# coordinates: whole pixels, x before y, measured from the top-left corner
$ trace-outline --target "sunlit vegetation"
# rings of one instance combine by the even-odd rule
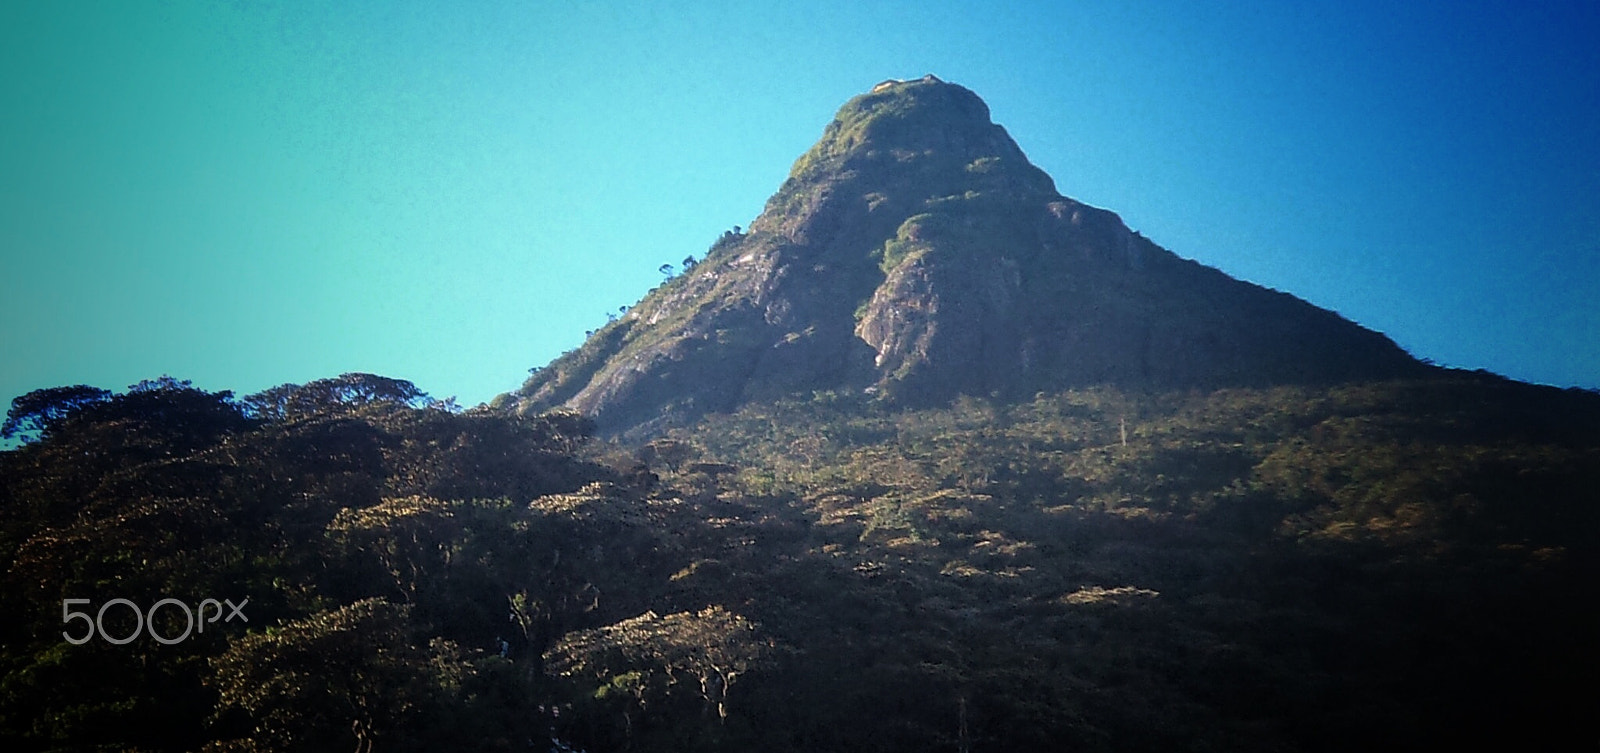
[[[28,441],[0,455],[0,535],[7,620],[0,634],[0,742],[9,750],[772,750],[779,751],[1186,750],[1336,750],[1475,742],[1496,731],[1535,748],[1587,733],[1600,665],[1600,615],[1592,605],[1600,538],[1600,396],[1457,373],[1426,381],[1180,393],[1088,388],[1014,402],[968,397],[913,411],[855,392],[750,404],[640,445],[597,441],[587,420],[569,412],[523,417],[438,403],[406,382],[354,374],[237,399],[165,378],[116,394],[81,387],[39,392],[16,404],[6,426]],[[177,644],[63,641],[62,601],[247,599],[248,621],[219,622]]]

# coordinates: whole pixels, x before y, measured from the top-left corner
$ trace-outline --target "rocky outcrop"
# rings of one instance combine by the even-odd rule
[[[888,82],[846,103],[746,233],[722,238],[699,264],[652,292],[621,319],[539,372],[500,406],[533,412],[563,405],[594,415],[603,430],[648,432],[663,421],[733,408],[743,402],[829,389],[872,390],[890,400],[929,404],[962,394],[1031,395],[1040,390],[1099,383],[1166,388],[1328,382],[1409,375],[1425,368],[1384,337],[1298,299],[1237,280],[1170,253],[1127,228],[1118,216],[1059,195],[1050,177],[1031,164],[975,93],[931,77],[909,82]]]

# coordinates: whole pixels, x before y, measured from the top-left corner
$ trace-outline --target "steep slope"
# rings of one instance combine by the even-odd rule
[[[583,347],[556,360],[499,403],[525,414],[563,405],[594,415],[603,430],[648,429],[664,419],[728,410],[748,401],[819,390],[868,390],[907,404],[930,404],[961,394],[1031,395],[1040,390],[1107,382],[1128,387],[1196,387],[1335,382],[1416,374],[1426,369],[1386,338],[1291,296],[1245,283],[1171,253],[1127,228],[1117,215],[1061,196],[1048,175],[1033,166],[973,92],[930,76],[912,82],[887,82],[846,103],[747,231],[722,238],[701,262],[649,294],[621,320],[597,332]]]

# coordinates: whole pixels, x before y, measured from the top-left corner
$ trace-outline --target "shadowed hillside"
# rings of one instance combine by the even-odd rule
[[[524,419],[435,403],[406,383],[358,374],[236,400],[163,380],[118,395],[74,388],[42,395],[13,413],[37,438],[0,456],[0,534],[6,542],[0,596],[11,618],[0,636],[0,738],[10,750],[773,750],[777,751],[1200,750],[1323,751],[1477,743],[1485,734],[1542,747],[1590,735],[1600,616],[1588,595],[1600,570],[1600,397],[1469,374],[1418,381],[1196,391],[1066,390],[1015,403],[964,397],[943,408],[893,409],[858,393],[754,404],[634,448],[585,442],[586,423],[571,413]],[[187,634],[180,607],[162,609],[143,636],[128,610],[209,598],[242,602],[246,618]]]

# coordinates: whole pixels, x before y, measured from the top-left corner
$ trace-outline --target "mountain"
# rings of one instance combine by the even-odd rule
[[[1383,336],[1289,295],[1240,281],[1162,248],[1127,227],[1116,214],[1061,196],[1050,177],[1031,163],[974,92],[931,76],[911,81],[886,81],[845,104],[746,232],[727,232],[698,263],[658,288],[576,350],[563,355],[498,403],[529,416],[562,405],[594,416],[604,432],[653,427],[758,400],[830,390],[865,391],[909,405],[935,405],[960,394],[1022,396],[1074,386],[1112,384],[1131,389],[1318,384],[1419,375],[1429,370]]]
[[[495,406],[462,410],[401,380],[357,372],[237,398],[163,376],[116,393],[82,384],[41,389],[13,401],[0,434],[22,440],[0,456],[0,749],[25,751],[510,750],[667,751],[1323,751],[1474,748],[1492,739],[1539,751],[1593,738],[1600,632],[1600,395],[1429,367],[1338,315],[1179,258],[1131,232],[1113,214],[1061,197],[966,89],[928,79],[887,83],[847,104],[747,233],[729,233],[708,255]],[[217,601],[240,605],[242,621],[204,611]],[[623,441],[590,442],[597,425]]]

